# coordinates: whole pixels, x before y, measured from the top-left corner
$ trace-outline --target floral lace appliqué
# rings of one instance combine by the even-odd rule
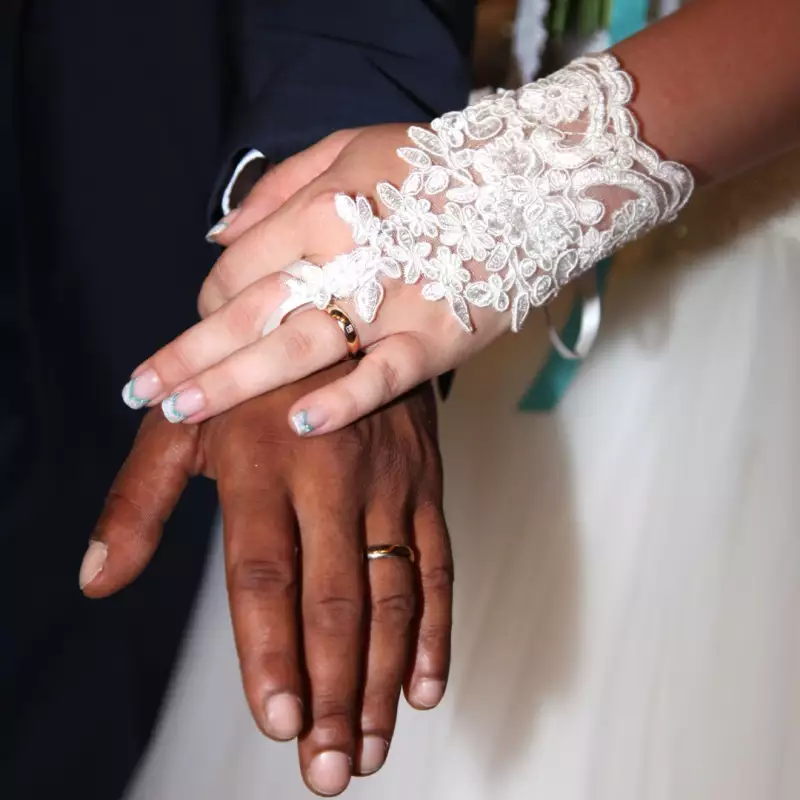
[[[432,122],[430,128],[410,127],[408,134],[413,145],[397,151],[412,170],[400,188],[384,182],[377,185],[377,196],[389,213],[384,220],[377,216],[366,197],[336,196],[336,212],[351,228],[356,248],[320,267],[309,265],[287,282],[297,304],[303,301],[323,307],[333,299],[353,299],[357,315],[371,323],[384,298],[383,278],[399,279],[408,284],[423,283],[422,296],[432,302],[446,302],[464,330],[473,331],[470,306],[511,313],[510,328],[517,332],[531,309],[548,302],[565,285],[624,244],[674,217],[693,192],[693,176],[681,164],[665,161],[639,139],[637,122],[628,107],[634,84],[611,54],[580,58],[549,77],[513,91],[500,91],[459,112],[451,112]]]

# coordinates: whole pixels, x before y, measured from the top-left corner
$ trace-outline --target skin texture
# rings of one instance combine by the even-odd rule
[[[632,107],[641,122],[645,140],[668,157],[692,168],[698,181],[708,183],[722,180],[797,145],[800,140],[800,71],[797,67],[797,34],[800,29],[800,4],[795,0],[695,0],[675,14],[617,45],[613,50],[625,68],[635,77],[638,89]]]
[[[449,664],[452,579],[452,559],[443,515],[441,466],[436,437],[435,401],[429,386],[331,436],[305,440],[294,436],[285,425],[287,410],[297,396],[349,373],[356,366],[350,361],[274,393],[256,398],[201,425],[170,425],[157,410],[147,414],[131,452],[114,483],[92,539],[107,546],[106,562],[83,589],[87,596],[100,599],[117,591],[140,575],[157,548],[163,526],[190,476],[202,475],[217,481],[224,522],[226,572],[233,625],[245,691],[255,722],[268,737],[286,739],[297,733],[301,771],[311,789],[330,796],[344,789],[351,773],[373,772],[393,733],[398,700],[404,685],[409,703],[420,709],[435,706],[444,691]],[[294,697],[302,703],[302,731],[274,726],[264,707],[277,696],[289,711]],[[398,558],[365,563],[366,544],[405,543],[416,549],[417,564]],[[342,780],[321,784],[316,771],[330,754],[350,760]],[[373,754],[368,765],[362,765],[364,741],[368,737]]]

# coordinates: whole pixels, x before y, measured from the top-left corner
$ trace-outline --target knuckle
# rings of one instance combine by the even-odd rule
[[[449,651],[451,639],[451,626],[443,624],[429,624],[424,626],[420,629],[418,639],[418,649],[428,654],[436,654],[440,653],[446,656]]]
[[[297,663],[292,654],[286,651],[276,650],[268,631],[262,633],[261,637],[252,643],[249,649],[239,649],[239,659],[246,691],[250,692],[254,697],[259,697],[265,679],[280,686],[291,683],[292,676],[296,673]]]
[[[402,386],[400,373],[393,363],[387,359],[380,359],[377,364],[378,377],[381,383],[381,396],[386,403],[401,393]]]
[[[231,569],[230,583],[233,589],[242,592],[264,594],[293,594],[296,588],[296,577],[294,565],[291,561],[274,558],[248,558],[236,563]]]
[[[439,515],[443,516],[442,506],[443,502],[443,467],[442,454],[437,444],[429,440],[422,445],[418,460],[420,472],[425,475],[424,483],[431,504]]]
[[[350,250],[353,246],[352,234],[349,227],[336,214],[335,198],[342,190],[336,185],[319,186],[319,182],[310,193],[305,205],[304,216],[308,228],[307,245],[319,257],[330,257],[338,253]],[[332,175],[327,180],[332,181],[337,179]]]
[[[317,735],[322,737],[331,744],[345,744],[352,738],[354,731],[354,722],[351,714],[348,710],[348,706],[352,704],[355,698],[352,694],[341,696],[341,692],[336,692],[334,687],[318,690],[314,699],[313,720],[313,726]]]
[[[414,472],[404,448],[394,443],[387,443],[379,454],[374,460],[370,482],[375,491],[390,491],[392,496],[400,500],[407,498],[413,493],[413,488],[415,483]]]
[[[236,299],[224,313],[224,323],[230,335],[237,340],[245,339],[249,340],[261,329],[261,321],[263,316],[261,299],[247,293]]]
[[[373,622],[380,625],[398,629],[403,629],[409,627],[414,617],[416,609],[416,603],[413,593],[407,592],[401,592],[373,598],[372,609]]]
[[[222,399],[230,406],[240,403],[252,397],[255,392],[253,387],[258,377],[248,372],[239,365],[227,365],[220,367],[215,367],[210,370],[206,378],[206,385],[210,387],[214,397]],[[252,442],[248,449],[252,452]]]
[[[312,220],[319,222],[323,222],[335,218],[335,198],[339,191],[333,188],[318,188],[311,197],[308,204],[308,212]]]
[[[326,452],[326,463],[329,472],[339,475],[343,475],[343,465],[352,472],[365,462],[362,461],[370,454],[373,443],[370,424],[365,420],[359,420],[354,424],[350,425],[324,437],[320,437],[318,441],[325,444]]]
[[[283,343],[284,356],[289,364],[299,364],[306,363],[313,354],[315,347],[312,337],[302,330],[296,329],[287,334]]]
[[[180,337],[153,358],[154,365],[157,372],[167,375],[173,374],[178,376],[187,375],[193,375],[198,372],[198,363],[196,358],[184,337]]]
[[[441,595],[445,594],[449,595],[452,591],[454,580],[454,572],[452,563],[446,563],[421,572],[420,579],[424,593]]]
[[[198,296],[197,307],[199,314],[203,319],[211,314],[220,304],[220,300],[218,292],[214,279],[214,270],[212,269],[203,282]]]
[[[395,351],[395,359],[400,363],[406,363],[415,376],[414,382],[422,382],[423,378],[431,373],[431,366],[428,353],[431,348],[417,333],[408,332],[397,337],[393,344]],[[438,342],[433,342],[433,352],[440,349]]]
[[[357,629],[361,623],[363,610],[361,602],[354,597],[343,595],[327,595],[320,598],[313,603],[307,621],[310,627],[317,632],[326,635],[334,636]]]
[[[207,277],[203,287],[204,292],[207,289],[224,300],[231,298],[236,294],[234,277],[235,267],[230,258],[224,253],[217,261]]]
[[[147,519],[151,516],[141,503],[137,502],[131,497],[112,486],[108,493],[106,500],[106,506],[109,508],[116,506],[116,510],[121,510],[124,514],[129,514],[136,518]]]
[[[339,409],[342,419],[351,420],[358,420],[361,415],[359,411],[360,407],[359,401],[349,388],[340,392],[337,401],[339,405]],[[348,431],[351,427],[347,427],[342,431]]]
[[[212,294],[213,290],[208,289],[204,283],[198,296],[197,305],[198,314],[202,320],[210,315],[215,308],[215,306],[212,300]]]
[[[227,299],[222,293],[221,287],[219,285],[213,268],[202,284],[198,297],[197,304],[197,309],[201,318],[205,319],[219,309],[225,303]]]

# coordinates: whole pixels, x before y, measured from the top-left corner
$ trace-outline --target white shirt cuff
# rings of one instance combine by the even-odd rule
[[[252,149],[244,155],[237,165],[223,193],[221,201],[221,208],[223,216],[228,214],[231,210],[231,196],[237,181],[243,170],[247,165],[256,160],[266,158],[261,152],[255,149]]]

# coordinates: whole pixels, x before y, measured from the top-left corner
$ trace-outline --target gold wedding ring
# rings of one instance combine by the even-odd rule
[[[347,348],[349,358],[353,358],[357,355],[361,348],[359,336],[353,323],[345,312],[337,306],[333,304],[329,304],[325,309],[326,313],[336,322],[345,337]]]
[[[367,560],[377,560],[385,558],[406,558],[412,563],[416,561],[414,552],[410,547],[400,544],[386,544],[367,547],[366,552],[366,556]]]

